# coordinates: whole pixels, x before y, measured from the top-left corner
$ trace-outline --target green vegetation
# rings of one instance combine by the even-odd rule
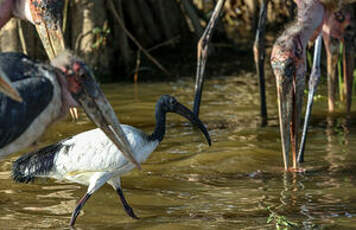
[[[92,32],[95,36],[96,40],[95,41],[92,45],[92,48],[95,49],[100,49],[101,47],[105,47],[107,42],[107,38],[110,33],[110,29],[108,25],[107,20],[102,27],[97,27],[93,28]]]
[[[344,101],[344,89],[343,78],[342,63],[343,47],[343,43],[340,43],[339,51],[338,64],[338,74],[339,92],[339,96],[341,101]]]
[[[270,214],[268,218],[267,219],[267,224],[274,223],[275,225],[276,230],[284,230],[297,229],[298,225],[297,223],[292,222],[285,217],[278,214],[272,210],[270,209],[272,208],[268,207],[266,209]]]

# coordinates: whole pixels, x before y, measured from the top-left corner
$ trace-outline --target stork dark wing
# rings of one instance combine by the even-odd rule
[[[0,69],[6,74],[8,79],[12,82],[35,76],[34,75],[35,70],[38,70],[37,63],[33,61],[27,56],[21,53],[11,52],[3,52],[5,53],[0,53]]]
[[[13,100],[1,93],[0,94],[0,148],[2,148],[20,136],[31,124],[47,106],[53,97],[53,92],[54,88],[51,81],[47,78],[42,76],[37,64],[24,55],[16,53],[0,53],[0,67],[7,76],[12,82],[14,87],[18,90],[23,99],[22,104]]]

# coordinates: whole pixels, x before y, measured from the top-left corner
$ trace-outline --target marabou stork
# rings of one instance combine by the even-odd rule
[[[277,85],[279,96],[279,103],[282,146],[285,168],[288,169],[288,156],[290,141],[288,134],[290,130],[292,135],[293,165],[296,169],[296,150],[298,129],[298,125],[295,121],[299,121],[304,86],[305,64],[305,48],[308,41],[314,39],[319,33],[323,25],[323,36],[327,51],[329,53],[330,44],[326,38],[332,36],[342,41],[345,27],[348,25],[349,21],[347,14],[335,18],[335,10],[346,4],[356,2],[355,0],[336,1],[330,0],[295,0],[298,7],[298,17],[297,22],[287,29],[274,45],[271,61],[277,79]],[[224,4],[225,0],[219,0],[217,4],[207,27],[198,44],[198,59],[195,89],[194,112],[198,116],[204,80],[203,75],[207,59],[208,47],[216,20]],[[263,66],[265,54],[263,48],[263,38],[268,0],[263,0],[261,8],[259,21],[254,46],[254,56],[260,83],[261,109],[262,125],[267,124],[267,112],[265,103],[264,82],[264,73]],[[344,72],[347,110],[350,110],[351,101],[352,79],[352,62],[350,49],[346,50],[344,45],[344,50],[346,54],[344,57]],[[315,57],[312,73],[309,84],[310,88],[308,98],[312,98],[315,92],[320,75],[320,56],[321,48],[319,42],[315,51]],[[311,111],[312,101],[308,99],[308,103],[306,115],[305,126],[303,131],[301,144],[297,161],[302,163],[307,127]],[[335,91],[328,77],[329,85],[329,109],[332,98],[330,91]],[[330,66],[328,58],[328,72],[335,71]],[[287,98],[296,104],[289,104],[285,102]],[[288,126],[291,120],[294,125]]]
[[[0,29],[14,16],[24,20],[26,20],[35,25],[35,27],[38,32],[39,36],[50,59],[55,57],[65,49],[64,40],[61,28],[62,24],[62,18],[63,0],[0,0]],[[6,94],[16,100],[22,100],[16,91],[11,85],[7,79],[0,75],[0,91]]]
[[[90,196],[106,183],[110,184],[117,192],[120,198],[126,212],[131,217],[137,219],[132,208],[128,205],[121,189],[120,177],[134,168],[134,165],[126,160],[122,154],[105,135],[100,129],[94,129],[74,136],[44,148],[38,151],[26,154],[15,161],[13,165],[12,174],[15,181],[28,183],[36,178],[34,177],[49,177],[61,180],[65,179],[70,181],[88,186],[88,190],[79,202],[72,214],[70,225],[73,226],[80,211]],[[142,164],[156,148],[163,139],[165,134],[166,112],[176,113],[184,117],[200,128],[207,140],[209,145],[211,144],[210,137],[203,123],[187,108],[181,104],[173,97],[168,95],[164,95],[157,101],[155,109],[156,125],[153,133],[149,136],[140,130],[128,125],[120,125],[126,135],[133,150],[135,158]]]
[[[330,112],[334,112],[335,97],[335,93],[337,82],[336,69],[337,71],[336,65],[339,48],[337,44],[335,47],[336,40],[339,40],[343,45],[343,54],[344,86],[346,98],[346,109],[348,113],[351,108],[351,102],[353,78],[352,44],[349,43],[352,39],[352,35],[346,33],[346,29],[351,22],[351,16],[348,8],[344,8],[335,12],[326,5],[326,16],[324,16],[324,22],[321,33],[315,43],[314,56],[313,64],[311,74],[309,81],[309,88],[308,99],[306,108],[304,124],[298,156],[298,163],[304,162],[304,154],[307,132],[312,108],[313,98],[320,79],[320,67],[321,45],[321,37],[323,37],[324,42],[327,55],[327,70],[328,92],[328,103]]]
[[[34,143],[52,123],[58,120],[68,113],[69,107],[81,106],[90,118],[115,144],[133,164],[139,167],[139,163],[135,159],[124,133],[120,128],[120,124],[110,104],[105,97],[95,80],[93,74],[87,65],[69,52],[65,51],[56,58],[52,60],[51,65],[33,61],[28,57],[20,53],[0,53],[0,68],[7,78],[10,79],[13,85],[18,91],[23,98],[23,102],[18,102],[0,93],[0,157],[3,157],[26,147]]]
[[[199,113],[204,81],[204,77],[205,67],[207,62],[209,43],[211,39],[215,26],[216,22],[223,7],[226,0],[219,0],[216,5],[214,9],[213,13],[205,30],[198,43],[197,48],[197,66],[195,88],[195,93],[193,109],[194,112],[197,116]],[[267,6],[270,0],[262,0],[262,2],[256,34],[253,50],[257,73],[259,77],[260,99],[260,112],[262,120],[261,125],[263,126],[267,125],[267,116],[266,95],[265,90],[264,67],[265,52],[264,49],[264,34],[265,24],[267,13]],[[294,6],[292,2],[290,9],[292,13]]]
[[[322,4],[317,0],[306,0],[298,2],[298,12],[297,21],[287,28],[274,44],[271,56],[271,63],[276,80],[277,88],[279,115],[281,136],[284,165],[285,169],[288,169],[289,151],[291,141],[292,141],[293,163],[293,168],[297,169],[297,158],[296,154],[297,148],[301,109],[305,86],[306,58],[306,47],[308,42],[317,30],[321,31],[325,10]]]
[[[271,63],[276,80],[277,88],[279,115],[281,136],[284,166],[288,170],[288,166],[290,143],[293,154],[293,170],[297,170],[297,155],[296,157],[298,138],[298,131],[300,123],[300,117],[304,91],[305,85],[306,59],[306,47],[309,40],[313,40],[319,34],[326,19],[327,12],[334,9],[338,4],[334,1],[307,0],[303,1],[297,1],[298,11],[297,21],[284,31],[282,35],[277,39],[273,47],[271,58]],[[355,2],[355,0],[349,1],[339,1],[345,3]],[[299,158],[301,162],[303,158],[301,151]],[[307,110],[310,109],[311,103],[309,103]],[[305,149],[301,143],[301,150]]]

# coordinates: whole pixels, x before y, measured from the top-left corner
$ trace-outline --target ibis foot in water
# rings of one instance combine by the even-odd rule
[[[133,210],[127,202],[125,198],[121,188],[119,186],[116,190],[119,196],[122,203],[127,214],[134,219],[139,219],[135,214]]]

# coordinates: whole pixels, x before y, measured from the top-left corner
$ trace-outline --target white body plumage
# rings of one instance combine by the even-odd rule
[[[121,189],[120,176],[128,172],[136,166],[126,159],[123,154],[100,129],[93,129],[44,148],[38,151],[26,154],[15,161],[12,170],[14,180],[20,182],[27,182],[31,181],[36,177],[51,177],[57,179],[64,179],[89,186],[87,192],[79,202],[72,214],[70,225],[74,225],[77,217],[81,209],[92,194],[96,192],[100,187],[106,183],[110,184],[118,194],[127,214],[133,218],[138,219],[132,209],[128,204]],[[133,151],[135,159],[140,163],[144,162],[164,138],[165,132],[166,112],[173,112],[179,114],[198,126],[205,136],[210,146],[210,137],[203,123],[187,108],[181,104],[173,97],[168,95],[163,95],[158,101],[156,105],[156,126],[154,132],[149,136],[140,130],[127,125],[120,125]]]
[[[85,185],[96,183],[93,178],[108,180],[113,177],[120,176],[132,170],[135,166],[125,158],[121,152],[100,129],[94,129],[89,131],[81,133],[69,139],[62,142],[62,146],[58,152],[54,155],[53,167],[49,174],[42,176],[58,179],[64,179]],[[127,125],[121,125],[121,127],[125,133],[133,151],[135,157],[139,163],[143,163],[159,144],[159,140],[149,141],[147,135],[142,131]]]

